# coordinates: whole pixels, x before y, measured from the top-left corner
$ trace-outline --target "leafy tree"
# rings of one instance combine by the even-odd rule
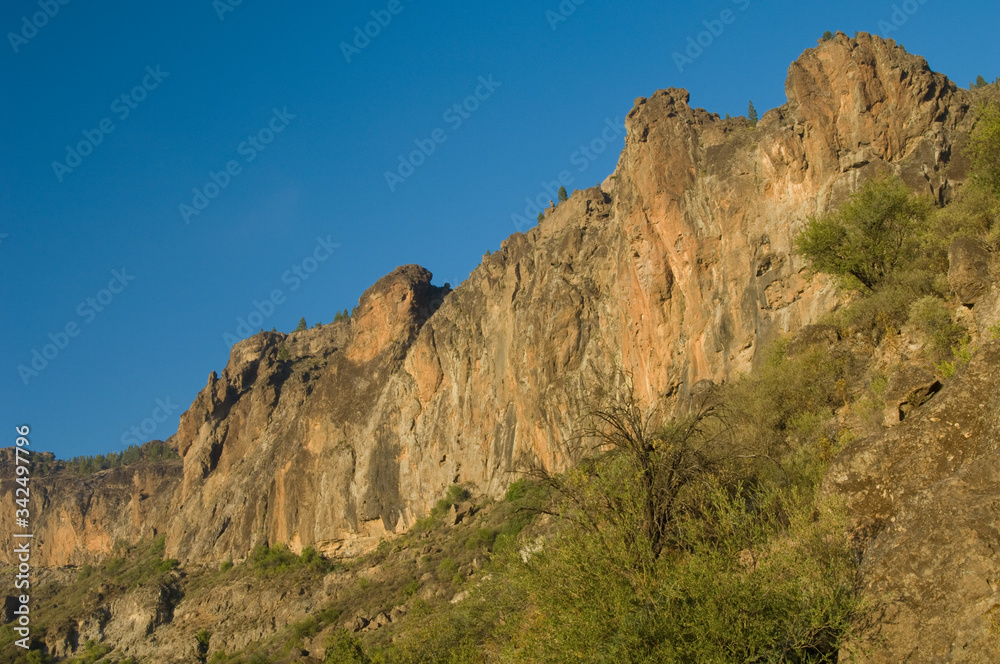
[[[561,186],[558,191],[558,199],[560,202],[564,202],[568,200],[568,194],[565,186]]]
[[[979,106],[976,112],[977,119],[969,143],[969,152],[972,159],[973,179],[995,194],[1000,194],[1000,102],[992,100]]]
[[[307,325],[306,318],[302,317],[299,322],[297,326],[292,332],[299,332],[307,330]]]
[[[929,216],[932,207],[925,201],[915,197],[900,180],[881,177],[869,181],[835,212],[809,219],[804,230],[797,237],[798,248],[816,270],[841,277],[850,288],[859,285],[870,292],[878,291],[890,274],[915,252],[914,232]]]
[[[829,31],[825,31],[822,37],[821,41],[827,41],[832,40],[833,36],[832,32],[828,30]]]
[[[756,126],[758,122],[758,114],[751,99],[749,103],[748,114],[748,118],[753,126]]]

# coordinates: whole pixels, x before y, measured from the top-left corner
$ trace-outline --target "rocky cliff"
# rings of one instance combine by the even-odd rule
[[[600,187],[576,192],[529,232],[513,234],[454,291],[432,286],[430,272],[414,265],[399,268],[366,291],[351,319],[293,334],[261,333],[236,345],[221,376],[214,374],[184,416],[174,440],[183,465],[118,469],[70,484],[40,477],[36,564],[79,564],[106,556],[112,542],[166,534],[167,554],[189,563],[239,559],[260,542],[350,554],[410,526],[454,482],[496,496],[514,479],[510,472],[531,462],[562,469],[573,459],[559,443],[568,437],[598,375],[620,368],[632,373],[643,396],[683,395],[702,379],[718,381],[750,367],[767,341],[817,320],[837,303],[832,285],[807,273],[791,246],[803,220],[843,200],[861,180],[879,171],[895,173],[916,189],[946,201],[966,171],[958,152],[971,124],[968,95],[895,43],[862,34],[853,40],[842,34],[804,53],[788,70],[786,105],[765,113],[756,126],[691,107],[684,90],[668,89],[637,100],[626,118],[627,141],[614,174]]]

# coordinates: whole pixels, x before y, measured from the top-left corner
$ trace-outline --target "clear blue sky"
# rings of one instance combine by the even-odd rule
[[[64,457],[123,449],[126,443],[168,437],[212,370],[223,369],[238,322],[279,288],[282,302],[256,328],[292,330],[299,318],[330,323],[336,311],[353,307],[365,288],[400,264],[418,263],[433,271],[437,283],[462,281],[486,253],[516,230],[511,218],[563,171],[573,171],[573,189],[596,185],[614,169],[623,137],[592,159],[576,151],[629,111],[635,98],[669,86],[689,88],[693,104],[721,114],[744,115],[750,98],[761,113],[783,103],[786,68],[826,30],[884,32],[894,14],[893,2],[803,2],[747,0],[703,2],[565,0],[566,21],[552,21],[560,0],[489,2],[409,0],[338,3],[187,1],[107,2],[11,0],[0,9],[3,125],[0,153],[0,267],[2,278],[0,393],[5,447],[14,443],[14,424],[31,424],[34,446]],[[910,1],[892,36],[963,86],[980,73],[992,79],[999,75],[996,2]],[[672,57],[705,29],[704,20],[722,32],[681,72]],[[434,152],[391,188],[385,177],[419,141]],[[388,24],[347,59],[343,48],[373,16]],[[317,238],[340,245],[330,255]],[[178,206],[205,207],[184,216]],[[729,8],[728,24],[712,23]],[[202,201],[192,189],[215,196]]]

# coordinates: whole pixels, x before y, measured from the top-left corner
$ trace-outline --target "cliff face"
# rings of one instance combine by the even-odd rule
[[[136,498],[145,470],[101,473],[75,491],[92,505],[86,513],[65,509],[55,484],[38,518],[38,564],[78,563],[102,556],[116,537],[134,541],[155,531],[167,534],[167,555],[191,562],[241,558],[258,542],[287,542],[295,551],[310,544],[325,552],[357,552],[412,524],[453,482],[468,483],[495,497],[514,479],[510,471],[532,461],[561,469],[571,461],[559,443],[567,438],[598,376],[619,367],[633,373],[642,395],[684,394],[701,379],[722,380],[751,366],[760,347],[776,336],[812,322],[836,304],[831,284],[809,276],[791,248],[803,220],[839,202],[864,178],[878,171],[894,172],[915,188],[945,201],[966,167],[954,157],[971,124],[967,95],[892,42],[861,34],[857,40],[841,35],[807,52],[790,68],[786,87],[789,103],[764,115],[756,127],[690,107],[686,91],[671,89],[637,100],[626,121],[627,141],[615,172],[602,187],[577,192],[530,232],[509,237],[454,293],[432,286],[430,272],[415,266],[401,267],[368,289],[350,320],[290,335],[263,333],[237,344],[221,377],[214,374],[185,415],[174,440],[184,460],[181,474],[166,471],[147,510]],[[132,503],[106,500],[130,476]]]

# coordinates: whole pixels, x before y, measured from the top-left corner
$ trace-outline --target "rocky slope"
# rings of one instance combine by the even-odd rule
[[[637,100],[626,121],[627,140],[615,172],[602,187],[576,192],[532,231],[511,236],[453,292],[432,286],[430,273],[416,266],[401,267],[367,290],[350,320],[290,335],[261,333],[236,345],[222,376],[212,374],[171,440],[183,458],[182,469],[120,468],[68,486],[40,479],[37,563],[59,565],[100,559],[118,538],[132,543],[156,533],[166,533],[168,554],[186,562],[240,559],[258,542],[286,542],[294,551],[310,544],[328,553],[360,551],[412,524],[453,483],[464,483],[495,497],[512,481],[511,471],[531,462],[562,469],[572,457],[558,442],[567,439],[597,377],[618,367],[633,373],[643,396],[684,395],[698,380],[721,380],[752,365],[759,348],[776,336],[812,322],[835,305],[835,290],[821,278],[810,278],[791,244],[804,219],[842,200],[860,180],[882,170],[897,174],[914,187],[945,201],[966,169],[956,156],[971,123],[968,94],[890,41],[861,34],[856,40],[840,35],[804,53],[788,70],[786,105],[765,113],[756,127],[690,107],[688,92],[671,88]]]

